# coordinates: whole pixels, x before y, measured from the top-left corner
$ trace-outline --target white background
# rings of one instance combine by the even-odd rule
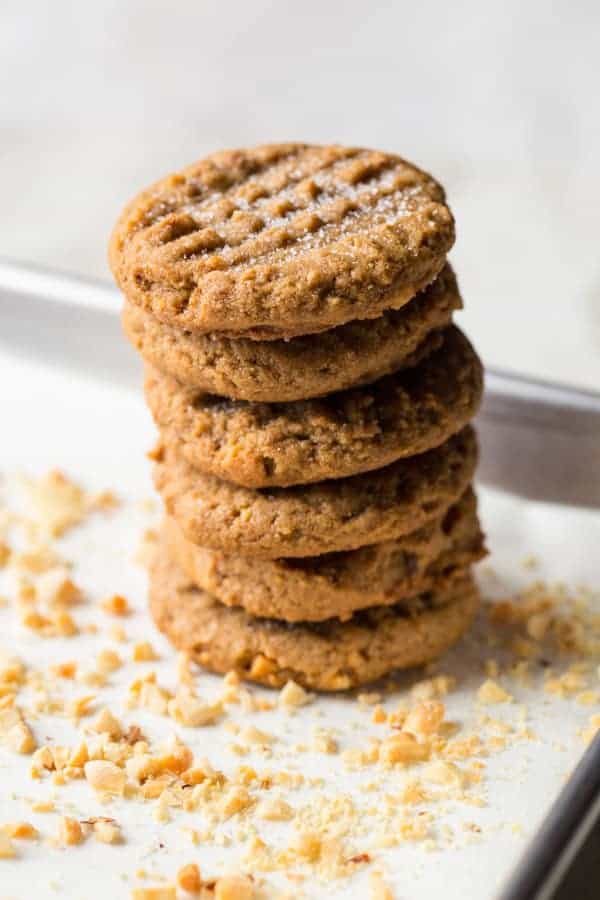
[[[592,0],[409,2],[245,0],[154,2],[150,0],[2,1],[0,10],[0,254],[106,277],[105,247],[109,230],[123,202],[142,185],[216,148],[281,139],[347,142],[393,149],[433,171],[445,184],[458,221],[459,239],[453,254],[468,308],[462,320],[488,362],[594,387],[600,385],[600,263],[598,248],[600,194],[599,5]]]

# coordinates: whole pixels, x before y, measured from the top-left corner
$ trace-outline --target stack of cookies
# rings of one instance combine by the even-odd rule
[[[124,329],[146,362],[146,397],[161,434],[155,458],[155,480],[167,513],[151,573],[150,600],[155,621],[174,643],[208,668],[276,686],[292,679],[309,688],[336,691],[369,682],[393,670],[427,663],[456,641],[471,622],[479,600],[470,567],[484,552],[472,483],[478,450],[470,425],[482,394],[482,368],[475,351],[451,320],[462,301],[446,256],[454,241],[454,224],[441,187],[428,175],[395,155],[362,149],[285,144],[215,154],[143,191],[124,211],[114,231],[110,253],[113,272],[126,297]]]

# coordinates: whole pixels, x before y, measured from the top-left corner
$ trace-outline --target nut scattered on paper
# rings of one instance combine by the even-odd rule
[[[0,823],[0,858],[19,866],[25,841],[50,854],[58,846],[82,853],[96,841],[111,847],[137,840],[112,812],[114,804],[135,805],[135,815],[163,823],[179,822],[191,841],[189,861],[165,874],[123,872],[123,878],[145,882],[131,887],[133,900],[173,900],[181,894],[227,900],[311,896],[311,883],[369,872],[368,891],[373,900],[394,898],[385,851],[409,842],[428,850],[481,839],[482,827],[472,819],[485,803],[486,759],[517,741],[533,741],[526,708],[517,700],[521,686],[534,687],[538,694],[592,708],[581,737],[588,741],[600,726],[598,679],[600,624],[593,592],[535,581],[516,596],[486,602],[484,616],[488,655],[471,692],[471,723],[453,721],[447,714],[454,691],[464,687],[436,666],[402,689],[392,679],[372,691],[359,693],[348,712],[348,729],[331,728],[320,718],[321,700],[291,681],[277,694],[243,685],[235,671],[221,679],[202,675],[184,653],[172,658],[170,681],[164,683],[152,666],[164,662],[155,642],[136,632],[136,605],[118,590],[100,597],[94,585],[80,582],[75,559],[66,554],[63,535],[84,526],[90,516],[118,516],[123,508],[110,490],[93,496],[57,470],[39,479],[24,480],[32,512],[0,505],[0,561],[6,602],[0,612],[33,641],[67,640],[65,656],[42,669],[16,647],[0,646],[0,741],[15,760],[26,757],[31,780],[30,813],[49,819],[47,827],[27,820]],[[238,844],[237,872],[205,871],[202,848],[224,846],[227,841]],[[91,804],[100,798],[106,815],[69,814],[66,799],[71,781],[86,783]],[[335,780],[304,773],[303,759],[312,753],[323,758],[323,772],[339,771],[356,780],[353,790],[341,790]],[[47,723],[69,721],[75,739],[57,744],[37,724],[42,716]],[[305,716],[304,738],[268,723],[277,714],[290,723]],[[462,827],[451,832],[442,815],[449,803],[461,809]],[[212,734],[226,735],[228,749],[210,759]],[[151,716],[162,739],[148,737],[136,717]],[[77,660],[77,644],[95,641],[94,655]],[[153,529],[144,527],[144,544]]]

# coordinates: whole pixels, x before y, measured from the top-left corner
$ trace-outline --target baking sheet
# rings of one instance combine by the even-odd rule
[[[89,378],[1,348],[0,382],[2,386],[1,491],[11,491],[12,473],[42,474],[56,465],[91,489],[113,488],[126,502],[112,515],[95,517],[63,540],[68,554],[77,561],[75,579],[83,585],[89,598],[77,617],[105,625],[96,605],[103,595],[125,593],[136,610],[124,625],[132,640],[150,639],[160,655],[159,663],[127,665],[100,695],[127,722],[136,721],[155,742],[175,732],[216,767],[228,771],[243,762],[262,770],[269,766],[323,779],[322,796],[351,795],[367,828],[355,841],[356,852],[370,852],[397,897],[407,900],[493,898],[585,747],[580,733],[598,708],[542,693],[539,688],[510,682],[513,703],[481,709],[474,700],[487,660],[496,653],[488,644],[489,629],[483,616],[472,633],[436,667],[438,671],[456,676],[458,687],[445,698],[448,719],[460,723],[465,734],[473,731],[483,713],[514,724],[523,715],[530,738],[509,734],[506,749],[483,758],[485,767],[476,807],[452,798],[423,808],[432,811],[431,842],[405,840],[387,851],[373,845],[376,830],[360,811],[381,803],[381,792],[368,792],[374,769],[348,770],[340,756],[295,749],[316,728],[325,724],[336,732],[341,750],[365,745],[370,735],[381,737],[381,727],[370,723],[370,712],[350,698],[321,698],[293,715],[277,710],[257,715],[229,706],[227,721],[252,724],[278,736],[271,760],[256,753],[240,759],[228,750],[234,738],[222,725],[190,730],[142,711],[121,712],[126,685],[141,673],[155,668],[159,682],[174,686],[175,656],[145,614],[145,573],[134,561],[141,531],[150,523],[140,501],[153,495],[144,453],[152,445],[154,432],[140,393],[118,388],[112,379]],[[232,819],[219,827],[220,842],[193,846],[183,828],[200,826],[198,815],[175,812],[169,824],[155,822],[149,805],[125,800],[103,807],[84,782],[74,782],[56,790],[56,813],[33,814],[28,800],[51,795],[51,783],[31,781],[30,758],[14,755],[0,744],[0,821],[29,820],[38,827],[43,839],[37,843],[19,842],[18,860],[0,860],[0,900],[65,897],[86,900],[129,897],[138,869],[172,878],[180,865],[196,860],[206,876],[243,867],[239,824]],[[478,571],[487,596],[503,596],[539,577],[571,585],[600,585],[600,515],[592,512],[528,503],[481,488],[481,513],[492,554]],[[24,630],[10,606],[0,609],[0,646],[18,653],[39,668],[72,658],[89,668],[98,651],[111,645],[104,626],[97,635],[44,640]],[[122,825],[126,842],[113,848],[90,840],[80,847],[61,849],[49,846],[46,839],[56,833],[59,814],[81,817],[114,815]],[[362,866],[351,880],[289,882],[282,872],[266,873],[265,881],[295,897],[368,897],[368,866]],[[33,724],[39,739],[69,744],[77,733],[69,720],[43,716]],[[418,673],[402,679],[397,693],[384,699],[389,711],[409,696],[411,685],[424,677]],[[218,691],[222,680],[201,672],[197,688],[206,697]],[[258,829],[268,842],[281,840],[282,826],[267,822]],[[396,793],[412,772],[396,771],[388,776],[389,793]],[[300,805],[315,794],[301,789],[292,800]],[[532,554],[540,563],[533,572],[522,564]]]

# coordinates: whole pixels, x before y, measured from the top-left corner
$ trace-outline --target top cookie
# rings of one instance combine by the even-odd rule
[[[318,332],[357,319],[377,317],[385,309],[398,309],[439,273],[454,239],[454,224],[440,185],[433,178],[395,155],[364,149],[298,144],[282,144],[216,153],[143,191],[126,207],[115,228],[110,245],[110,261],[116,280],[131,301],[167,323],[200,333],[213,332],[265,340]]]

